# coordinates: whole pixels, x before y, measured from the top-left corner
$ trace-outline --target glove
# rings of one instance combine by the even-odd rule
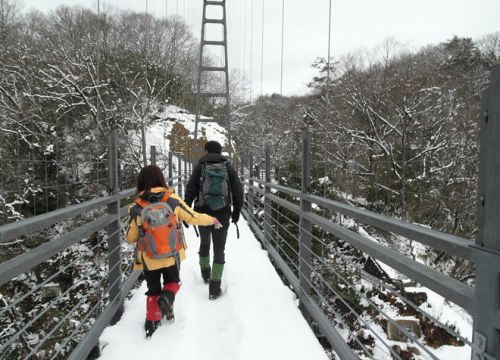
[[[232,223],[237,223],[240,217],[240,213],[239,211],[237,212],[233,212],[231,216],[232,218]]]
[[[217,230],[222,228],[223,226],[219,221],[218,219],[214,217],[213,220],[213,224],[215,229]]]

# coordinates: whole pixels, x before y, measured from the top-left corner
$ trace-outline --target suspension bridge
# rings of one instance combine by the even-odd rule
[[[319,131],[306,126],[299,131],[286,132],[296,143],[296,154],[278,154],[270,142],[262,148],[241,150],[233,139],[230,72],[231,58],[245,69],[249,60],[249,89],[239,89],[250,102],[255,95],[254,57],[240,53],[254,50],[259,40],[254,39],[257,8],[240,5],[227,10],[226,0],[206,0],[195,4],[202,17],[189,19],[200,36],[193,115],[172,105],[157,112],[158,121],[151,129],[143,125],[140,137],[126,144],[137,152],[138,164],[128,160],[118,129],[110,129],[106,143],[95,143],[91,159],[83,159],[69,140],[56,143],[62,157],[52,162],[48,149],[43,160],[17,150],[17,158],[1,160],[27,164],[28,171],[46,173],[39,181],[30,204],[31,214],[21,215],[22,201],[3,204],[3,220],[0,229],[1,260],[0,267],[0,359],[124,359],[145,356],[152,359],[176,358],[235,359],[496,359],[500,358],[500,167],[500,67],[493,68],[481,105],[479,176],[477,207],[478,229],[476,240],[466,239],[366,209],[366,199],[357,199],[351,194],[330,198],[325,139]],[[176,322],[162,325],[150,340],[144,339],[143,328],[146,289],[139,272],[131,270],[133,251],[123,240],[130,204],[135,194],[134,181],[139,166],[155,163],[163,169],[170,185],[182,196],[199,152],[198,139],[222,136],[227,141],[227,152],[244,185],[245,193],[241,238],[237,240],[234,225],[229,228],[226,271],[223,282],[224,295],[216,301],[208,301],[207,290],[200,277],[197,256],[198,240],[193,228],[185,229],[189,255],[181,268],[182,287],[176,302]],[[475,283],[456,278],[398,246],[388,246],[385,237],[442,254],[474,265]],[[187,128],[194,141],[189,151],[182,151],[167,134],[172,129],[171,118]],[[280,94],[283,90],[285,31],[285,1],[281,1]],[[264,76],[264,18],[269,16],[262,1],[260,32],[260,95]],[[202,113],[208,99],[215,99],[221,110],[217,122]],[[328,5],[327,79],[330,75],[332,1]],[[234,38],[250,43],[237,50],[231,49],[231,29],[238,29]],[[77,180],[92,172],[93,179],[66,182],[70,169],[77,169]],[[0,177],[6,185],[12,175],[19,190],[25,174],[19,173]],[[100,85],[100,52],[97,48],[97,93]],[[15,189],[0,194],[20,199]],[[214,87],[206,86],[207,78],[221,83]],[[212,26],[220,27],[219,37],[213,38]],[[103,110],[97,100],[97,119]],[[287,155],[286,166],[277,158]]]

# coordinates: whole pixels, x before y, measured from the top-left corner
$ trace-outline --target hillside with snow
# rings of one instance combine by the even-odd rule
[[[146,127],[146,148],[147,158],[150,159],[151,146],[155,145],[157,153],[157,163],[162,167],[166,166],[170,149],[170,141],[175,125],[188,132],[190,139],[194,139],[195,125],[196,115],[182,108],[175,105],[167,104],[169,105],[156,105],[150,115],[151,121]],[[198,128],[198,138],[206,138],[206,140],[213,140],[217,141],[223,145],[227,143],[227,131],[210,117],[200,116]],[[141,131],[130,133],[131,144],[137,149],[141,149]],[[177,158],[174,154],[174,166],[177,162]]]

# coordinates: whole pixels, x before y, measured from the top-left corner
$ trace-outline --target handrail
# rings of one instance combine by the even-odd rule
[[[33,233],[38,230],[48,227],[67,219],[78,216],[95,209],[103,207],[122,199],[130,197],[135,193],[135,188],[120,191],[117,195],[109,195],[91,200],[36,216],[0,226],[0,243],[5,243],[19,237]],[[183,175],[180,175],[167,180],[169,181],[176,180],[181,180]],[[176,186],[178,181],[172,184]]]
[[[89,353],[90,353],[97,342],[101,334],[111,321],[111,320],[120,309],[126,297],[140,276],[140,271],[134,271],[126,280],[123,285],[121,294],[119,299],[116,299],[112,302],[107,307],[90,330],[80,342],[73,352],[69,355],[68,360],[78,360],[86,358]]]
[[[107,215],[82,226],[64,235],[59,238],[45,243],[39,246],[0,264],[0,285],[21,274],[30,270],[34,267],[67,248],[83,238],[91,234],[103,229],[108,225],[115,221],[115,217],[111,215]]]
[[[0,285],[21,274],[30,270],[37,265],[70,246],[76,242],[89,235],[103,229],[108,225],[113,222],[115,217],[111,215],[106,215],[82,226],[56,239],[52,240],[0,264]],[[131,196],[135,193],[135,189],[129,189],[121,192],[115,196],[108,196],[58,210],[54,211],[48,216],[41,215],[14,223],[0,226],[0,234],[7,234],[6,239],[15,234],[20,234],[25,235],[34,232],[26,229],[38,228],[37,229],[49,226],[69,218],[73,217]],[[120,208],[119,217],[127,215],[129,204]],[[3,232],[3,227],[8,227],[7,231]],[[181,179],[183,176],[173,177]],[[175,182],[173,186],[177,186],[178,182]],[[35,219],[39,217],[44,217],[40,219]],[[26,225],[27,222],[31,227]]]
[[[61,209],[56,210],[12,223],[0,226],[0,243],[4,243],[24,235],[32,234],[36,231],[55,224],[62,221],[85,213],[94,209],[106,206],[116,201],[116,196],[103,196],[105,197],[95,199]]]
[[[85,358],[95,345],[104,328],[119,314],[124,300],[139,277],[139,272],[136,271],[124,279],[119,268],[121,265],[119,239],[121,230],[119,223],[121,218],[127,214],[130,205],[120,206],[120,201],[135,195],[135,189],[131,188],[121,191],[115,195],[109,195],[57,210],[13,223],[0,226],[0,242],[4,243],[18,237],[27,235],[60,222],[96,209],[108,206],[107,213],[57,238],[42,244],[0,264],[0,285],[4,284],[56,255],[89,235],[106,229],[108,233],[109,288],[110,294],[109,303],[92,325],[71,355],[70,359],[78,359]],[[180,175],[165,179],[174,187],[187,182],[187,174]],[[111,247],[109,242],[110,237],[117,240]],[[65,318],[72,315],[71,311]]]
[[[272,194],[265,195],[273,202],[288,209],[294,213],[302,216],[321,228],[342,239],[348,242],[353,246],[363,251],[397,270],[411,278],[415,279],[439,294],[440,294],[461,306],[470,312],[473,312],[474,302],[474,291],[472,287],[468,286],[449,276],[425,266],[391,249],[377,243],[370,241],[362,236],[342,226],[311,212],[303,212],[300,207],[284,199]]]
[[[405,237],[411,240],[445,251],[450,254],[464,258],[473,261],[475,258],[475,250],[473,241],[456,236],[433,230],[411,223],[396,219],[364,209],[359,208],[333,200],[324,198],[316,195],[305,194],[298,190],[285,187],[281,185],[266,182],[259,179],[244,176],[245,179],[284,193],[294,197],[298,200],[306,200],[330,210],[332,210],[367,224]],[[264,194],[264,190],[251,185],[254,190]]]

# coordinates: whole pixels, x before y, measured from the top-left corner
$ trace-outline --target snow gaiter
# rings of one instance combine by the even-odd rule
[[[214,262],[213,264],[211,278],[213,280],[221,280],[223,272],[224,266],[224,264],[216,263]]]
[[[210,268],[210,257],[208,256],[200,256],[199,261],[200,266],[201,270],[207,269]]]
[[[209,283],[208,282],[210,278],[211,269],[210,264],[210,257],[208,256],[200,256],[199,261],[201,272],[202,279],[203,279],[205,283]]]
[[[158,296],[156,295],[149,295],[147,296],[146,309],[146,320],[154,321],[158,321],[161,320],[162,316],[160,309],[158,305]]]
[[[174,295],[179,291],[180,287],[179,283],[175,282],[169,282],[165,284],[162,289],[162,293],[164,291],[171,291]]]

